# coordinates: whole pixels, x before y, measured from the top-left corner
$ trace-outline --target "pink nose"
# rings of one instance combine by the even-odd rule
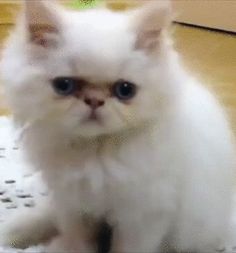
[[[105,101],[100,99],[94,98],[96,97],[90,97],[92,98],[88,97],[85,97],[84,100],[85,104],[86,104],[92,108],[93,110],[98,108],[99,107],[103,106],[105,103]]]

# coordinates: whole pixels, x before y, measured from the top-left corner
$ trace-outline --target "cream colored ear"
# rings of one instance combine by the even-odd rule
[[[56,38],[59,33],[60,26],[59,21],[57,6],[52,1],[34,0],[24,0],[24,14],[26,26],[29,36],[29,41],[39,46],[47,48],[56,45]]]
[[[133,29],[137,35],[137,39],[135,45],[135,49],[142,49],[146,50],[151,51],[155,50],[158,46],[160,42],[162,36],[162,32],[166,29],[171,22],[171,6],[169,0],[153,0],[155,1],[150,1],[146,4],[139,10],[137,10],[133,16]]]

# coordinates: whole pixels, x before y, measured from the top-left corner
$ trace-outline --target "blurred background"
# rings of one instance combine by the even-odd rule
[[[228,113],[236,134],[236,0],[172,0],[173,7],[175,14],[175,21],[172,30],[173,37],[175,42],[175,47],[182,56],[182,59],[187,68],[197,76],[207,86],[216,94]],[[4,43],[4,41],[14,24],[15,16],[19,9],[21,0],[0,0],[0,51]],[[133,7],[148,0],[143,1],[139,0],[104,0],[105,4],[110,8],[116,10],[122,10]],[[61,2],[71,8],[75,8],[79,9],[88,7],[90,5],[95,5],[103,0],[67,0]],[[4,96],[1,90],[2,86],[0,82],[0,116],[9,114],[10,112],[4,101]],[[166,1],[164,0],[155,0],[158,1]]]

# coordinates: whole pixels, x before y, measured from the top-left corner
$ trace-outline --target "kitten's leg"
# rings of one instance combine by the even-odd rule
[[[54,252],[59,250],[68,253],[68,252],[85,253],[92,253],[96,252],[96,244],[95,237],[96,233],[97,225],[93,220],[85,220],[81,218],[76,215],[75,216],[71,215],[67,215],[59,218],[60,222],[60,227],[61,235],[56,241],[52,243],[51,247]]]
[[[169,222],[161,217],[159,220],[157,216],[156,219],[151,219],[147,216],[141,221],[132,222],[128,222],[125,224],[118,224],[118,226],[114,228],[114,232],[113,245],[112,253],[138,253],[142,252],[151,253],[156,253],[160,249],[162,241],[164,237],[167,233],[169,226]]]
[[[55,223],[55,220],[53,215],[53,211],[46,206],[36,209],[25,210],[20,212],[16,215],[13,216],[10,220],[5,223],[1,224],[0,233],[0,244],[3,246],[7,246],[24,249],[32,245],[36,245],[43,242],[49,240],[58,233]]]
[[[47,253],[53,253],[57,252],[64,253],[95,253],[96,251],[94,247],[88,245],[82,244],[81,243],[81,235],[78,234],[77,240],[73,240],[75,239],[75,235],[73,235],[73,239],[67,235],[61,235],[55,238],[51,241],[47,247]]]

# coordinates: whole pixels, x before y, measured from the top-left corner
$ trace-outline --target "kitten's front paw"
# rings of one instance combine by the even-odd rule
[[[20,226],[23,224],[14,224],[16,225],[4,226],[0,229],[0,245],[6,247],[10,247],[14,248],[25,249],[29,247],[30,246],[37,245],[50,239],[52,238],[51,233],[49,233],[46,230],[44,235],[41,231],[37,231],[37,229],[35,229],[35,231],[30,230],[27,223],[25,226]]]
[[[86,245],[78,238],[76,241],[72,240],[68,240],[68,238],[69,237],[60,235],[52,240],[48,246],[47,249],[47,253],[53,253],[57,252],[66,253],[95,253],[96,251],[96,249],[91,245],[86,244]]]
[[[17,225],[16,223],[15,225],[7,223],[9,224],[3,224],[5,225],[1,226],[0,233],[0,245],[6,247],[22,248],[23,249],[27,247],[29,245],[27,241],[28,241],[26,237],[23,232],[24,230],[23,226],[22,229],[22,231]]]
[[[2,224],[0,228],[0,245],[5,246],[23,249],[27,248],[30,246],[39,244],[49,240],[59,233],[53,222],[47,217],[43,215],[43,216],[36,215],[35,213],[20,213],[8,222]]]

